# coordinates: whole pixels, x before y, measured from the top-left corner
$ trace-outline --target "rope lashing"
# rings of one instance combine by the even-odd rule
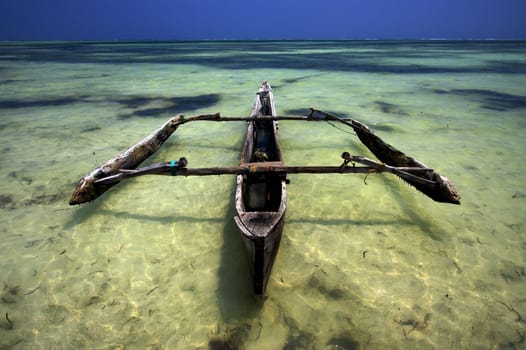
[[[349,162],[352,162],[352,165],[354,168],[355,164],[352,160],[351,156],[349,152],[343,152],[341,156],[344,161],[340,167],[342,169],[343,169],[347,166]]]
[[[185,157],[181,157],[178,161],[174,160],[171,161],[169,166],[171,175],[174,176],[178,175],[177,174],[177,170],[184,168],[188,165],[188,162],[186,158]]]

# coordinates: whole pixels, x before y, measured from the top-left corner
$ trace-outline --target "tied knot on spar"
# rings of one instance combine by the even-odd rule
[[[343,158],[343,163],[341,164],[339,168],[341,173],[347,168],[349,163],[351,163],[353,168],[354,166],[355,168],[355,160],[358,158],[355,156],[351,156],[350,153],[345,151],[341,155],[342,160]],[[379,173],[383,172],[386,168],[386,164],[382,162],[376,162],[376,167],[372,169],[371,168],[364,178],[364,182],[366,186],[367,184],[367,176],[372,173]]]
[[[355,162],[357,158],[363,158],[361,157],[351,156],[350,153],[346,151],[342,153],[341,157],[344,161],[340,166],[341,171],[342,170],[349,166],[348,165],[350,162],[352,165],[352,167],[355,167]],[[385,168],[386,170],[386,164],[382,162],[376,162],[376,166],[375,169],[371,169],[370,172],[382,172]]]

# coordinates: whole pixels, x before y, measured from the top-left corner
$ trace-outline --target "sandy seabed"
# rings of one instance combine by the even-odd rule
[[[526,346],[526,201],[524,152],[526,148],[526,43],[522,42],[373,42],[30,43],[0,43],[0,252],[0,347],[19,349],[79,348],[204,349],[209,348],[282,349],[518,349]],[[150,133],[177,112],[189,115],[220,112],[227,117],[248,115],[256,91],[263,79],[271,81],[279,114],[303,114],[311,106],[365,122],[383,139],[450,178],[462,196],[462,206],[436,203],[391,175],[289,175],[287,218],[282,241],[264,301],[254,297],[243,247],[233,222],[235,178],[230,176],[198,178],[143,177],[124,182],[90,204],[71,207],[67,203],[77,180]],[[147,164],[187,157],[191,167],[238,165],[245,129],[244,123],[203,123],[184,124]],[[340,165],[342,151],[373,157],[352,132],[334,124],[280,121],[280,139],[287,165]]]

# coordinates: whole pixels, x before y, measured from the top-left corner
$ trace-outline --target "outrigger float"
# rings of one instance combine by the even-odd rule
[[[203,115],[188,117],[177,115],[166,122],[162,127],[115,158],[81,178],[68,204],[74,205],[92,201],[109,189],[125,179],[146,175],[190,176],[202,176],[228,174],[237,175],[237,186],[235,194],[235,213],[234,221],[240,232],[244,245],[253,279],[254,293],[263,295],[278,251],[285,220],[287,174],[296,173],[315,173],[319,174],[334,173],[342,174],[355,173],[367,174],[387,172],[396,175],[435,201],[460,205],[460,196],[449,179],[385,142],[373,133],[367,126],[356,120],[341,117],[311,108],[308,116],[280,116],[276,113],[272,89],[268,82],[264,82],[258,91],[249,117],[223,117],[219,114]],[[138,168],[141,163],[158,150],[161,146],[180,125],[196,121],[246,121],[248,126],[239,167],[187,168],[188,162],[185,158]],[[285,166],[277,134],[277,124],[279,120],[318,121],[336,121],[351,127],[365,146],[377,157],[379,161],[360,156],[351,155],[347,152],[342,153],[343,163],[336,166]]]

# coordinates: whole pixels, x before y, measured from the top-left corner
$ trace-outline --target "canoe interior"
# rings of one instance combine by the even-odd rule
[[[286,205],[286,174],[272,173],[250,174],[237,176],[236,205],[236,213],[235,222],[240,231],[248,258],[254,284],[254,293],[263,295],[279,246],[283,229]],[[277,136],[277,122],[272,120],[260,120],[258,116],[276,115],[270,85],[264,83],[257,94],[251,116],[253,120],[248,123],[247,134],[240,163],[245,166],[256,165],[260,166],[283,165],[283,159]]]
[[[263,120],[254,122],[249,124],[247,132],[246,146],[241,165],[250,165],[256,163],[259,165],[283,165],[283,161],[276,134],[276,121]],[[278,211],[281,204],[281,192],[282,188],[281,183],[284,178],[285,174],[249,174],[244,176],[243,189],[243,200],[246,211],[268,211],[273,212]]]

